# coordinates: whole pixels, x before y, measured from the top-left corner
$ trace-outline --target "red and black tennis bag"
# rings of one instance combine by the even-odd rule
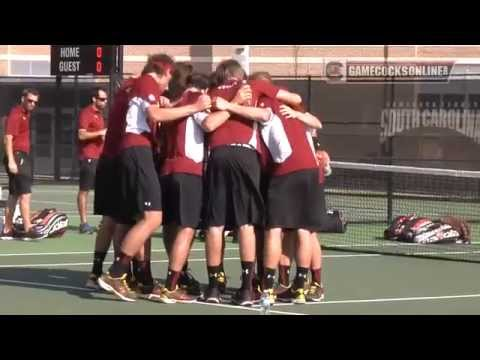
[[[403,240],[412,243],[425,244],[456,243],[460,240],[460,236],[459,232],[453,229],[451,225],[438,222],[433,222],[432,220],[425,218],[419,218],[411,220],[407,223],[403,231]]]
[[[402,215],[395,218],[392,223],[384,232],[384,238],[388,240],[400,240],[400,239],[403,235],[403,231],[407,223],[412,220],[416,218],[418,218],[414,215]]]
[[[409,243],[426,244],[470,243],[469,235],[468,237],[463,234],[450,223],[441,219],[433,221],[427,218],[412,215],[410,216],[400,216],[395,219],[389,228],[385,230],[384,235],[385,239],[401,241]]]
[[[38,236],[42,238],[49,237],[59,237],[63,235],[66,231],[68,227],[69,221],[68,216],[65,214],[56,210],[54,207],[49,209],[44,209],[40,211],[33,213],[31,217],[31,222],[35,227],[34,231],[40,235]],[[14,219],[14,227],[17,232],[23,232],[23,218],[19,216]]]

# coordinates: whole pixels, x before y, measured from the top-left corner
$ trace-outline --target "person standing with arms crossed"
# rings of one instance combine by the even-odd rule
[[[97,163],[103,148],[106,132],[104,120],[102,113],[106,106],[108,97],[106,91],[101,88],[95,88],[92,94],[92,103],[83,109],[80,114],[78,131],[79,149],[80,175],[79,190],[77,196],[77,204],[80,217],[80,222],[79,231],[82,235],[86,233],[90,234],[94,232],[95,228],[89,225],[87,221],[87,203],[89,191],[94,189]]]

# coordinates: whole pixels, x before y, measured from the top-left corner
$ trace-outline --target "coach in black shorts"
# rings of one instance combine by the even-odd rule
[[[37,105],[39,98],[39,94],[37,90],[31,89],[25,89],[22,94],[21,103],[13,108],[10,112],[5,122],[5,133],[4,137],[5,151],[4,164],[9,180],[9,196],[7,205],[5,211],[5,224],[2,233],[2,239],[13,237],[13,214],[17,201],[19,201],[20,209],[24,224],[24,229],[27,237],[36,237],[31,232],[32,225],[30,221],[30,208],[32,177],[32,170],[30,154],[30,114]]]
[[[87,206],[88,192],[94,189],[95,181],[95,174],[98,160],[103,148],[106,131],[102,113],[107,103],[107,95],[106,91],[100,88],[96,88],[92,94],[92,103],[81,111],[79,119],[78,135],[79,145],[80,175],[79,191],[77,197],[77,203],[80,216],[80,233],[91,233],[95,230],[87,222]]]

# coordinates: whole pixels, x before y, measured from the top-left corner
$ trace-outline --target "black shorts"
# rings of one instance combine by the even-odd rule
[[[175,224],[182,227],[188,227],[196,229],[200,227],[203,196],[203,181],[201,176],[183,173],[175,173],[160,177],[162,190],[163,218],[163,225]]]
[[[94,189],[95,185],[95,177],[98,159],[87,158],[89,159],[83,159],[79,161],[80,179],[79,183],[79,187],[80,191],[89,191]]]
[[[120,154],[118,160],[118,170],[119,192],[118,196],[119,206],[119,211],[117,215],[118,222],[130,225],[132,220],[142,217],[145,211],[162,211],[162,205],[161,187],[159,181],[158,175],[155,169],[153,158],[152,149],[144,146],[126,148]]]
[[[20,151],[14,151],[14,158],[17,165],[18,170],[18,174],[13,174],[9,171],[8,166],[8,161],[6,155],[4,158],[4,163],[5,169],[8,175],[9,183],[9,194],[17,196],[24,194],[30,194],[32,185],[33,178],[32,169],[32,164],[30,155],[24,152]]]
[[[260,190],[260,162],[256,151],[247,148],[234,146],[223,146],[216,148],[211,152],[207,167],[206,178],[206,201],[204,218],[206,226],[224,226],[228,231],[247,224],[259,226],[264,226],[264,203]]]
[[[267,171],[263,171],[261,172],[260,187],[260,191],[265,204],[267,204],[266,203],[268,199],[268,190],[270,178],[270,173],[266,172]]]
[[[272,228],[279,227],[283,229],[304,229],[312,231],[319,231],[321,227],[326,212],[325,205],[323,185],[319,183],[319,173],[317,168],[300,171],[285,175],[273,177],[270,180],[268,195],[267,210],[267,228]]]
[[[94,209],[94,214],[114,217],[120,206],[118,202],[119,185],[118,178],[117,158],[106,157],[102,156],[99,160],[97,165],[95,178]]]

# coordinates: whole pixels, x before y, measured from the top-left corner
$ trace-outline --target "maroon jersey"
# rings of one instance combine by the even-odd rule
[[[10,112],[6,120],[5,125],[5,135],[11,135],[12,139],[13,151],[21,151],[26,153],[30,153],[30,114],[20,105],[16,105]]]
[[[126,119],[125,133],[122,138],[121,147],[123,149],[135,146],[145,146],[152,147],[153,142],[152,127],[148,119],[147,110],[150,106],[159,104],[159,99],[162,93],[159,85],[152,76],[146,74],[138,78],[134,85],[130,94],[129,103]]]
[[[113,105],[110,113],[103,151],[103,155],[111,158],[116,156],[119,153],[121,141],[125,131],[126,121],[126,115],[128,110],[129,96],[130,91],[131,91],[136,80],[132,78],[125,81],[118,90],[114,96]]]
[[[304,123],[296,119],[288,119],[282,116],[279,111],[280,103],[276,100],[266,97],[261,97],[259,100],[259,107],[271,108],[273,112],[280,120],[286,136],[282,141],[288,141],[291,149],[291,154],[280,162],[274,162],[273,167],[272,176],[278,176],[287,174],[306,169],[317,169],[317,164],[310,129],[307,128]],[[275,154],[271,155],[275,158]]]
[[[162,137],[163,141],[162,148],[164,152],[164,160],[160,175],[167,175],[173,173],[185,173],[202,176],[204,153],[204,132],[201,125],[208,115],[206,112],[199,112],[174,122],[167,123],[162,126]],[[195,103],[202,92],[194,92],[187,90],[177,105],[178,106],[185,106]]]
[[[259,149],[259,136],[257,130],[257,123],[234,114],[233,113],[227,121],[210,134],[209,139],[209,145],[212,149],[218,146],[234,144],[248,144],[258,151]],[[232,79],[223,84],[211,90],[209,95],[213,98],[217,97],[221,97],[230,102],[235,96],[237,92],[243,84],[242,80]],[[266,96],[274,98],[278,92],[278,88],[268,82],[256,80],[249,83],[252,89],[252,106],[255,106],[261,96]]]
[[[79,130],[82,129],[88,132],[94,132],[99,131],[105,128],[105,124],[103,116],[101,112],[92,105],[89,105],[83,109],[80,113],[79,120]],[[79,159],[83,160],[88,158],[97,159],[99,158],[101,153],[102,153],[104,142],[100,136],[92,139],[80,140],[78,144]]]
[[[252,106],[257,106],[258,104],[259,98],[264,96],[271,99],[275,99],[278,92],[281,88],[274,85],[270,82],[265,80],[249,80],[248,83],[252,90]]]

